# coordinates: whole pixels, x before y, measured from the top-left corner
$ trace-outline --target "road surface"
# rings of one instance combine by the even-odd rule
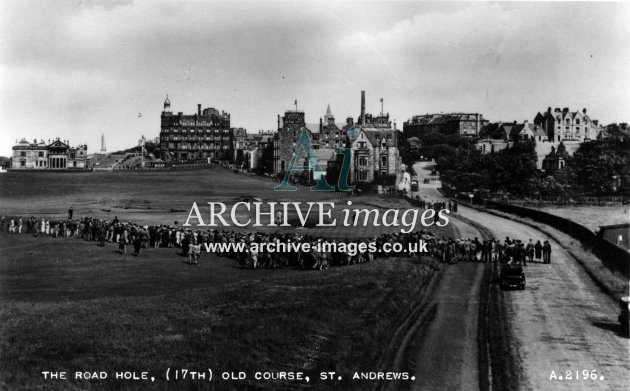
[[[407,357],[412,357],[416,367],[410,368],[416,380],[411,383],[411,389],[418,390],[446,389],[453,390],[470,390],[479,388],[478,345],[477,341],[478,331],[479,301],[485,266],[479,263],[460,263],[448,267],[441,279],[438,287],[424,307],[431,310],[430,321],[421,334],[415,336],[416,342],[411,345],[414,350],[409,352]],[[483,237],[476,228],[459,220],[451,219],[457,235],[463,237]],[[399,189],[405,188],[410,191],[410,176],[407,172],[399,184]],[[398,384],[389,383],[383,389],[397,389]],[[403,344],[399,349],[411,350]],[[424,318],[419,318],[418,322],[425,322]]]
[[[621,335],[617,323],[618,307],[614,300],[600,290],[574,259],[556,242],[546,237],[539,231],[526,225],[493,215],[484,213],[460,204],[458,210],[459,214],[488,228],[495,237],[503,239],[507,236],[524,240],[550,240],[552,248],[552,264],[529,264],[525,271],[528,287],[523,291],[504,291],[508,308],[508,317],[517,348],[517,361],[523,374],[524,384],[519,385],[524,389],[602,389],[621,390],[630,388],[630,351],[628,338]],[[424,169],[428,163],[419,163],[414,166],[419,175],[421,185],[420,196],[431,201],[444,201],[437,189],[439,183],[423,184],[422,179],[428,171]],[[451,338],[461,339],[460,335],[440,335],[434,344],[448,343]],[[596,374],[596,380],[583,380],[584,371]],[[454,352],[454,361],[461,358],[459,352]],[[571,371],[571,379],[567,380],[567,371]],[[554,374],[558,380],[549,380]],[[575,380],[577,370],[580,380]]]

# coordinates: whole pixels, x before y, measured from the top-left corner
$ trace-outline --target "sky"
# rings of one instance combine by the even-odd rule
[[[630,88],[630,5],[626,3],[513,2],[505,3],[473,2],[462,3],[400,2],[258,1],[254,2],[90,0],[60,1],[2,0],[0,8],[0,156],[9,156],[16,139],[68,139],[71,145],[88,144],[89,153],[99,151],[102,133],[109,151],[136,146],[141,135],[151,138],[159,136],[162,105],[168,93],[173,112],[195,113],[198,103],[231,113],[231,125],[252,131],[276,129],[277,115],[295,107],[306,112],[307,122],[319,122],[329,103],[338,123],[359,115],[361,89],[366,91],[367,112],[380,113],[380,97],[398,128],[413,115],[436,112],[479,112],[491,121],[532,121],[537,112],[556,107],[583,110],[602,123],[630,122],[629,92]]]

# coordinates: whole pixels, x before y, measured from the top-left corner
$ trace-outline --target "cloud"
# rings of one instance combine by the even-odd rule
[[[611,4],[360,2],[217,2],[185,1],[55,2],[10,0],[0,2],[0,108],[7,129],[44,138],[58,136],[97,146],[101,132],[105,132],[110,148],[122,148],[136,141],[139,134],[155,136],[159,133],[159,114],[165,93],[170,93],[174,111],[192,112],[198,103],[231,112],[233,125],[253,130],[274,128],[277,116],[298,99],[310,122],[317,122],[329,102],[338,119],[358,115],[360,90],[366,90],[368,111],[379,111],[378,97],[385,98],[385,108],[398,123],[415,114],[434,111],[481,111],[489,119],[522,120],[549,106],[585,107],[604,122],[627,120],[628,59],[627,43],[630,39],[627,5]],[[0,155],[11,146],[0,140]],[[138,120],[137,112],[144,112],[143,120]]]

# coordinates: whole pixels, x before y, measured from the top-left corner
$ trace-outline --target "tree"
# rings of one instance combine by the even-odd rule
[[[404,140],[401,144],[399,148],[399,152],[401,159],[404,164],[408,166],[412,166],[415,161],[421,160],[422,155],[421,144],[420,140],[416,137],[411,137],[411,138]]]
[[[575,184],[587,194],[602,195],[629,191],[626,187],[630,180],[630,137],[624,136],[601,140],[594,140],[582,144],[574,154],[573,158],[567,162],[575,173]]]

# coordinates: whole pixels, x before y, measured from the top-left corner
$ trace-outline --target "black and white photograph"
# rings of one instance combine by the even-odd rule
[[[483,390],[630,390],[630,2],[507,1],[145,0],[7,0],[0,2],[0,302],[0,390]]]

